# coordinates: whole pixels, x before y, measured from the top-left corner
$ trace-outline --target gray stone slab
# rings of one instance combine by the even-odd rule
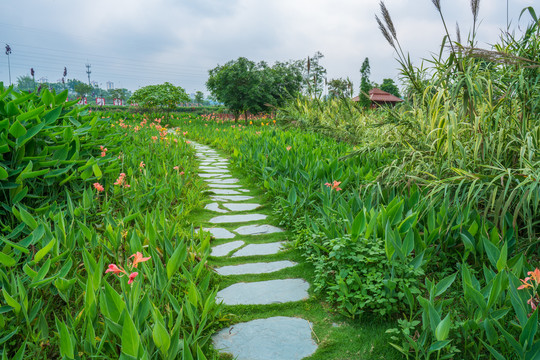
[[[231,252],[232,251],[244,245],[244,242],[238,240],[213,247],[210,255],[212,256],[219,257],[225,256]]]
[[[234,284],[218,292],[216,298],[216,302],[222,300],[225,305],[261,305],[283,303],[302,300],[308,298],[308,294],[309,284],[303,279],[280,279],[276,280],[272,280],[256,282],[244,283],[243,282]]]
[[[282,247],[285,242],[281,241],[282,242],[278,242],[259,244],[249,244],[235,252],[232,256],[233,257],[251,256],[270,255],[278,253],[282,248]]]
[[[243,185],[233,184],[221,184],[209,183],[208,186],[212,188],[238,188],[242,186]]]
[[[254,210],[262,205],[255,203],[223,203],[222,206],[232,211],[249,211]]]
[[[208,210],[221,213],[226,213],[230,211],[223,209],[219,208],[219,204],[217,203],[210,203],[205,206],[205,209]]]
[[[226,178],[231,177],[233,176],[229,174],[225,174],[207,173],[199,173],[198,175],[203,178]]]
[[[229,178],[225,179],[221,178],[212,178],[210,179],[204,179],[204,181],[221,184],[233,184],[239,182],[239,180],[235,178]]]
[[[311,335],[311,327],[308,321],[300,318],[278,316],[265,319],[258,319],[243,323],[234,324],[230,327],[221,330],[212,337],[214,347],[224,353],[231,353],[236,360],[299,360],[311,355],[317,350],[317,346]]]
[[[211,198],[215,201],[225,202],[228,201],[243,201],[250,200],[254,198],[253,196],[239,195],[219,195],[217,196],[212,196]]]
[[[267,215],[261,214],[242,214],[240,215],[224,215],[215,217],[209,220],[210,223],[215,223],[213,224],[222,223],[230,223],[247,222],[254,221],[263,220],[267,218]]]
[[[270,225],[246,225],[248,226],[243,226],[236,229],[235,232],[242,235],[260,235],[274,233],[279,232],[283,232],[284,230],[274,226]]]
[[[201,169],[200,171],[203,173],[211,173],[222,174],[229,173],[229,170],[225,169]]]
[[[222,228],[203,228],[204,231],[209,232],[211,233],[214,238],[219,239],[230,239],[235,237],[235,234],[232,233],[226,229]],[[198,229],[195,231],[197,232],[200,230]]]
[[[227,167],[225,166],[214,166],[202,165],[204,166],[199,166],[199,169],[204,170],[210,170],[223,169],[227,169]]]
[[[217,273],[224,276],[233,275],[256,274],[270,273],[274,272],[290,267],[297,265],[297,263],[286,260],[282,261],[249,263],[237,265],[224,266],[215,269]]]
[[[242,193],[235,190],[227,189],[210,189],[214,194],[223,195],[239,195]]]

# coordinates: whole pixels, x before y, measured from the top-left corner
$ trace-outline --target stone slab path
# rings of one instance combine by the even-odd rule
[[[204,209],[213,215],[203,227],[202,231],[209,232],[218,243],[211,248],[211,257],[235,260],[232,265],[220,266],[214,270],[222,276],[233,277],[243,275],[242,282],[236,282],[218,292],[215,300],[229,306],[244,305],[263,305],[280,304],[308,299],[310,284],[302,278],[283,278],[278,275],[280,271],[298,265],[290,260],[268,261],[260,261],[260,257],[277,254],[284,250],[285,241],[278,240],[271,242],[265,236],[276,233],[280,233],[285,230],[267,223],[267,215],[253,212],[262,206],[248,189],[239,184],[240,180],[229,173],[229,162],[216,151],[207,146],[191,141],[201,165],[199,174],[207,183],[212,201]],[[317,346],[312,337],[311,324],[307,320],[295,317],[276,316],[264,319],[256,319],[248,322],[235,324],[216,333],[212,339],[215,348],[222,352],[232,354],[233,358],[240,360],[299,360],[316,352]],[[254,281],[246,280],[246,275],[269,274],[275,279],[263,281]],[[227,213],[222,216],[215,213]],[[250,260],[254,255],[259,257]],[[286,252],[281,256],[286,258]]]

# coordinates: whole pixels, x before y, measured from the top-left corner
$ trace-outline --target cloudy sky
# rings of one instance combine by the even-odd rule
[[[87,81],[85,64],[91,64],[91,78],[105,87],[108,80],[116,86],[134,90],[142,86],[168,81],[183,87],[190,93],[200,90],[206,92],[205,84],[209,69],[242,56],[255,61],[275,62],[306,58],[319,51],[325,55],[321,63],[327,70],[327,78],[349,77],[357,89],[360,81],[359,69],[366,56],[371,62],[371,81],[382,82],[383,78],[399,79],[395,55],[379,31],[374,16],[379,10],[379,0],[151,0],[98,0],[88,1],[66,0],[0,0],[0,80],[9,85],[8,59],[4,52],[5,43],[13,48],[10,57],[12,82],[34,68],[37,79],[44,77],[53,83],[61,78],[64,66],[68,69],[68,77]],[[430,0],[385,0],[402,45],[416,64],[439,50],[444,30],[438,14]],[[531,19],[524,15],[520,22],[519,15],[523,7],[534,6],[535,0],[482,0],[480,4],[478,45],[485,48],[496,42],[502,29],[507,28],[507,4],[510,28],[517,32]],[[470,0],[440,0],[452,34],[457,20],[464,38],[472,25]]]

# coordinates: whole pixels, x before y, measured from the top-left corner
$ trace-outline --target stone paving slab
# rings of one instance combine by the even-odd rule
[[[224,195],[221,195],[217,196],[212,196],[211,198],[215,201],[225,202],[230,201],[241,201],[250,200],[254,198],[253,196],[239,195],[229,195],[231,196]]]
[[[233,184],[221,184],[209,183],[208,186],[212,188],[239,188],[243,185]]]
[[[208,210],[221,213],[226,213],[230,211],[223,209],[219,208],[219,204],[217,203],[210,203],[205,206],[205,209]]]
[[[211,256],[220,257],[226,256],[227,254],[245,244],[244,243],[243,241],[238,240],[213,247],[211,251]]]
[[[254,221],[263,220],[267,218],[267,215],[261,214],[242,214],[240,215],[224,215],[215,217],[209,220],[210,223],[215,223],[213,224],[222,223],[230,223],[247,222]]]
[[[229,173],[229,170],[227,169],[200,169],[201,173],[224,174]]]
[[[214,238],[219,239],[230,239],[235,237],[235,234],[232,233],[226,229],[222,228],[203,228],[204,231],[209,232],[211,233]],[[196,229],[197,234],[199,230],[200,229]]]
[[[212,178],[210,179],[202,179],[205,181],[213,183],[224,184],[233,184],[239,182],[239,180],[235,178],[221,179],[216,178]]]
[[[212,337],[214,348],[221,350],[221,352],[232,354],[235,359],[240,360],[299,360],[311,355],[317,350],[317,346],[311,335],[311,327],[309,321],[299,318],[278,316],[265,319],[258,319],[243,323],[234,324],[230,327],[223,329]]]
[[[199,173],[198,175],[203,178],[228,178],[233,176],[229,174],[207,173]]]
[[[309,284],[303,279],[280,279],[246,283],[243,282],[234,284],[218,292],[216,298],[216,302],[222,300],[225,305],[257,305],[276,304],[303,300],[308,298],[308,294]]]
[[[262,205],[255,203],[223,203],[222,206],[232,211],[249,211],[254,210],[260,207]]]
[[[215,269],[217,273],[224,276],[233,275],[256,274],[270,273],[274,272],[290,267],[297,265],[297,263],[288,260],[284,260],[285,261],[265,262],[249,263],[237,265],[232,265],[220,267]]]
[[[253,256],[268,255],[277,254],[282,248],[285,242],[281,241],[282,242],[276,242],[260,244],[249,244],[234,253],[231,257]]]
[[[233,231],[241,235],[260,235],[274,233],[279,232],[283,232],[284,230],[274,226],[264,224],[266,225],[249,225],[240,227]]]
[[[226,189],[212,189],[211,187],[210,192],[211,190],[214,194],[223,195],[238,195],[242,194],[242,193],[236,190]]]
[[[227,169],[227,167],[225,166],[217,166],[219,165],[212,166],[202,165],[198,168],[202,170],[206,170],[223,169]]]

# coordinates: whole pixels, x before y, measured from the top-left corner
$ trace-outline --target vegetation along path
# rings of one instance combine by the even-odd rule
[[[279,236],[285,231],[267,223],[268,215],[259,212],[261,205],[249,190],[241,188],[239,179],[233,178],[228,169],[228,160],[222,157],[214,150],[204,145],[192,143],[200,160],[200,175],[207,182],[212,193],[212,202],[205,207],[209,217],[205,222],[202,230],[211,233],[215,241],[211,253],[217,273],[225,277],[228,285],[218,292],[217,301],[231,307],[231,312],[240,311],[246,308],[240,306],[269,306],[305,300],[309,297],[308,291],[310,284],[302,278],[286,276],[281,270],[293,267],[299,264],[288,259],[284,241],[280,241]],[[301,359],[314,353],[318,346],[312,338],[312,326],[309,321],[298,317],[282,316],[272,316],[235,324],[218,332],[213,338],[214,347],[222,352],[231,354],[238,359]],[[265,280],[256,280],[261,274],[272,274]]]

